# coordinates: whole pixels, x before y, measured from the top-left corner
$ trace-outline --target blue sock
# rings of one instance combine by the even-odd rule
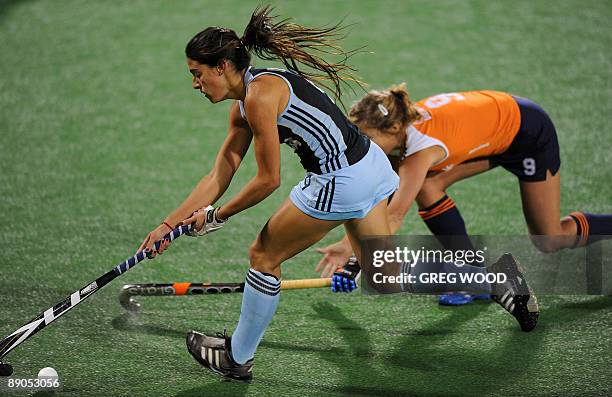
[[[280,296],[280,280],[273,276],[268,274],[262,273],[253,269],[249,269],[246,279],[239,322],[232,336],[231,343],[231,351],[234,361],[240,364],[244,364],[253,357],[258,345],[262,338],[267,327],[274,315],[277,308]]]

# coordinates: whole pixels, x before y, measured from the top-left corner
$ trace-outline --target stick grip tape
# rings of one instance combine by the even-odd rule
[[[281,281],[281,290],[298,289],[321,288],[331,287],[331,278],[316,278],[314,279],[287,280]]]

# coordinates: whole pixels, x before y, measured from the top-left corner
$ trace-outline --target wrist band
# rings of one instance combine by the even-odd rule
[[[221,223],[226,222],[227,219],[223,219],[218,216],[218,212],[221,207],[219,207],[215,209],[214,213],[214,217],[216,221],[221,222]]]
[[[164,221],[161,223],[168,227],[171,231],[175,229],[169,225],[166,221]]]

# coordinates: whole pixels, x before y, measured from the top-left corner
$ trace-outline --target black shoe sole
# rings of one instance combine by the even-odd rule
[[[520,316],[522,320],[519,320],[519,315],[513,315],[517,320],[523,332],[529,332],[533,330],[537,326],[537,322],[539,317],[539,312],[537,309],[537,303],[533,302],[529,303],[530,299],[536,297],[532,295],[527,296],[523,295],[524,296],[518,296],[514,298],[515,304],[519,304],[521,308],[522,306],[528,311],[525,313],[521,313]],[[527,302],[523,301],[527,298]]]
[[[526,280],[524,276],[524,270],[516,258],[511,254],[505,254],[499,259],[502,260],[507,255],[509,255],[516,269],[525,283],[527,294],[523,294],[515,295],[514,299],[515,309],[511,314],[517,321],[520,327],[523,332],[530,332],[537,326],[537,322],[539,318],[539,307],[537,299]],[[499,295],[492,298],[503,307],[503,306],[499,300]],[[516,311],[521,309],[521,314]]]

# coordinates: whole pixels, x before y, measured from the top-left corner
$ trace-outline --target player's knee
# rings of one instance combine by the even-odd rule
[[[266,255],[265,252],[258,239],[253,242],[249,248],[249,259],[251,264],[258,263],[264,261]]]
[[[424,182],[416,198],[417,204],[421,207],[426,207],[432,204],[438,200],[444,195],[444,191],[443,184],[435,178],[427,178]]]
[[[554,253],[560,250],[560,247],[554,244],[548,243],[538,243],[540,244],[535,244],[536,248],[540,251],[544,253]]]
[[[535,236],[531,235],[531,240],[534,246],[540,251],[544,253],[553,253],[559,251],[563,246],[559,242],[558,236],[540,236],[542,235]]]
[[[259,271],[272,273],[280,264],[273,257],[270,253],[265,250],[263,246],[257,238],[251,245],[249,249],[249,258],[251,267]]]

